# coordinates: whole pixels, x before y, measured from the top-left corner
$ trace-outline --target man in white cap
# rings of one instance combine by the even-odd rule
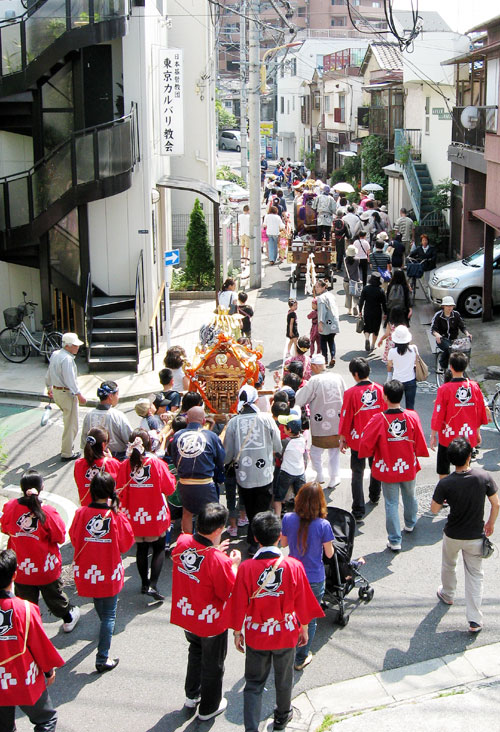
[[[80,456],[80,452],[73,452],[73,443],[78,431],[78,404],[84,405],[86,400],[81,393],[77,381],[77,370],[75,362],[75,358],[80,346],[84,344],[78,337],[76,333],[65,333],[62,338],[62,348],[52,354],[46,376],[46,383],[48,394],[54,401],[63,413],[63,421],[64,427],[61,448],[61,458],[63,462],[76,459]]]
[[[334,488],[340,483],[339,470],[339,422],[343,399],[346,386],[342,377],[326,369],[325,356],[317,354],[311,358],[311,378],[304,386],[297,391],[295,401],[296,406],[310,405],[310,424],[312,443],[310,452],[312,465],[316,472],[318,482],[324,483],[322,460],[325,449],[328,456],[330,474],[328,488]]]
[[[442,301],[441,305],[441,309],[436,312],[432,320],[430,328],[431,334],[435,337],[437,346],[442,352],[440,359],[439,373],[443,373],[448,366],[451,345],[456,338],[457,340],[460,330],[466,336],[472,339],[471,335],[467,330],[464,322],[460,314],[454,310],[455,306],[455,300],[450,296],[445,296]]]
[[[225,465],[233,464],[240,497],[243,503],[249,523],[247,539],[249,546],[249,554],[253,555],[257,550],[257,543],[251,529],[252,520],[256,514],[270,509],[274,470],[274,455],[282,452],[280,433],[271,414],[261,413],[257,406],[258,393],[254,386],[245,385],[239,390],[238,401],[238,414],[231,418],[227,425],[224,438],[225,458]]]

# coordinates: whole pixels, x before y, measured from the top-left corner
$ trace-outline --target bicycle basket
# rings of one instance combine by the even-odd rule
[[[412,277],[419,278],[423,276],[424,272],[424,268],[423,263],[419,262],[407,262],[407,268],[406,273],[408,278]]]
[[[4,310],[3,312],[4,316],[5,324],[7,328],[13,328],[21,324],[24,317],[24,308],[16,307],[12,307]]]

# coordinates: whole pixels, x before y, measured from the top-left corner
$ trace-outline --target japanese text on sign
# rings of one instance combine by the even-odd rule
[[[184,155],[183,88],[183,51],[176,49],[161,49],[159,53],[160,93],[160,111],[161,155]]]

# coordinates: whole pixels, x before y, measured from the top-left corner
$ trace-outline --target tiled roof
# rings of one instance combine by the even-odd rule
[[[369,48],[371,49],[381,69],[396,71],[403,71],[403,65],[400,53],[396,45],[384,43],[371,43]]]

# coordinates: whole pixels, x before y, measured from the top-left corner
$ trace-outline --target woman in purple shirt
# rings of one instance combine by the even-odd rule
[[[284,515],[282,523],[282,536],[281,543],[283,547],[289,546],[289,555],[302,562],[312,590],[317,600],[321,603],[325,589],[325,571],[323,561],[323,551],[328,558],[332,558],[334,551],[333,541],[334,535],[330,523],[326,520],[327,510],[323,489],[319,483],[314,481],[304,484],[300,489],[295,499],[295,511]],[[312,654],[309,650],[315,634],[317,621],[313,619],[309,624],[309,636],[308,643],[302,647],[297,647],[294,666],[296,670],[302,670],[312,661]]]

